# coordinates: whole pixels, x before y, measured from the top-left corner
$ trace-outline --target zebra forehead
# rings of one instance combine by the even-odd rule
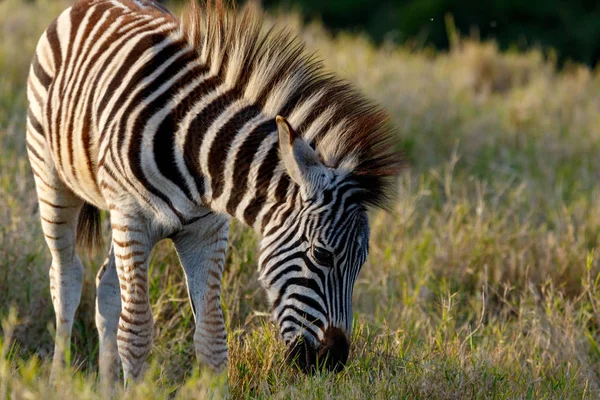
[[[314,224],[307,224],[307,229],[314,231],[308,233],[308,237],[315,237],[321,242],[336,250],[340,251],[347,247],[347,242],[352,241],[359,249],[368,244],[369,236],[369,227],[367,214],[363,207],[358,206],[350,208],[344,212],[337,213],[330,210],[324,215],[314,217]]]

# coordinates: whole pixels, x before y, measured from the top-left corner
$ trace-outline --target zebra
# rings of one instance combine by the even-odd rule
[[[77,254],[76,243],[91,246],[99,240],[101,209],[108,213],[112,235],[108,257],[97,274],[96,323],[99,335],[99,373],[101,382],[116,382],[122,368],[125,383],[138,380],[152,344],[154,322],[149,303],[148,272],[150,251],[159,240],[171,239],[183,268],[195,323],[194,344],[198,363],[220,372],[228,366],[227,336],[221,303],[221,282],[228,244],[229,220],[235,218],[255,230],[260,237],[258,272],[290,361],[307,373],[321,366],[330,371],[341,371],[349,356],[352,321],[352,292],[358,274],[369,253],[369,209],[388,208],[403,164],[387,114],[346,81],[325,70],[320,59],[307,53],[302,42],[288,30],[264,29],[264,18],[256,6],[228,7],[222,0],[188,1],[179,19],[153,0],[78,0],[51,23],[38,42],[27,81],[26,145],[37,192],[42,230],[51,255],[50,290],[56,317],[55,349],[51,377],[65,364],[75,312],[82,292],[83,266]]]

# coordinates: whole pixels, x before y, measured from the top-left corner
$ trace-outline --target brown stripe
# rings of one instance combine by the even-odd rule
[[[147,314],[148,311],[146,310],[139,311],[139,310],[129,308],[125,306],[124,305],[123,309],[130,314]]]
[[[46,31],[46,36],[50,45],[50,46],[54,60],[54,64],[55,72],[59,70],[62,64],[62,59],[61,46],[60,42],[58,38],[57,29],[57,23],[58,19],[55,19],[49,26]]]
[[[39,61],[37,51],[34,55],[32,62],[32,66],[33,72],[42,85],[46,88],[52,83],[52,79],[42,66]]]
[[[41,109],[44,105],[44,101],[42,99],[42,98],[34,84],[33,84],[31,76],[29,76],[27,83],[27,85],[33,96],[36,102]]]
[[[218,273],[212,270],[209,270],[208,273],[211,277],[215,278],[215,279],[220,281],[221,279],[221,274]],[[219,260],[220,263],[223,260]]]
[[[38,197],[38,200],[43,203],[48,205],[54,208],[61,209],[75,208],[80,206],[63,206],[52,203],[40,197]]]
[[[54,248],[49,246],[49,249],[50,251],[61,252],[68,249],[72,249],[74,247],[71,245],[67,245],[67,246],[59,248]]]
[[[90,37],[91,31],[97,24],[101,16],[108,10],[110,6],[106,4],[93,9],[88,9],[83,13],[76,15],[72,14],[72,20],[78,16],[80,25],[86,16],[91,13],[82,33],[80,42],[77,49],[71,49],[71,53],[75,53],[76,57],[73,61],[73,69],[66,85],[65,92],[63,98],[72,99],[70,105],[65,123],[65,131],[67,132],[69,163],[73,177],[79,181],[78,172],[73,161],[74,157],[74,144],[77,139],[75,136],[74,127],[76,115],[76,110],[79,105],[79,100],[82,96],[82,91],[85,85],[81,82],[89,82],[89,79],[81,80],[91,69],[92,63],[84,69],[82,63],[89,58],[89,52],[84,51],[87,45],[98,39],[98,33],[104,33],[99,29],[94,37]],[[88,140],[83,142],[84,156],[89,155],[89,137],[89,133],[82,129],[82,135],[86,135]],[[86,159],[86,164],[90,167],[89,159]],[[90,177],[94,176],[93,172],[90,168]],[[90,114],[92,110],[88,110],[84,115]]]
[[[131,240],[123,242],[113,239],[113,242],[119,246],[122,247],[126,247],[134,245],[142,245],[144,244],[139,241],[135,240]]]
[[[111,224],[111,229],[120,231],[125,232],[144,232],[140,229],[139,229],[127,226],[115,224]]]
[[[67,223],[68,222],[62,221],[53,221],[46,218],[42,216],[41,215],[41,219],[51,224],[58,225],[62,225]]]
[[[29,141],[26,141],[26,146],[30,153],[38,159],[43,163],[45,163],[45,161],[39,154],[33,146],[34,145],[31,145]]]
[[[129,318],[125,316],[123,312],[122,312],[120,316],[121,320],[125,321],[128,324],[138,326],[142,326],[152,322],[152,318],[151,314],[148,319],[141,321],[129,319]],[[143,330],[138,330],[140,331],[133,330],[130,328],[125,327],[121,324],[119,324],[119,329],[124,331],[126,332],[133,333],[137,335],[141,332],[143,332]]]
[[[147,305],[148,303],[146,299],[139,300],[137,299],[128,299],[126,296],[122,295],[121,294],[121,298],[124,303],[132,304],[137,305]]]
[[[147,354],[150,349],[150,347],[145,351],[139,354],[136,354],[129,349],[128,347],[124,347],[123,350],[124,351],[130,354],[128,355],[138,360],[147,356]],[[139,372],[139,367],[137,370],[137,373],[132,374],[136,376]],[[124,356],[122,355],[124,354],[120,353],[121,356]]]
[[[123,260],[127,260],[132,258],[136,256],[145,256],[146,253],[141,251],[135,251],[124,255],[122,255],[115,253],[115,256],[120,259]]]
[[[62,74],[58,74],[59,68],[55,69],[60,78],[57,82],[59,87],[57,88],[53,84],[53,89],[58,91],[61,100],[56,105],[57,118],[54,121],[54,131],[57,137],[57,147],[58,165],[63,166],[60,135],[66,134],[67,156],[67,166],[73,165],[73,154],[72,133],[69,126],[69,118],[68,109],[70,102],[65,92],[69,78],[68,74],[70,69],[70,64],[76,35],[79,29],[79,25],[75,18],[83,14],[81,3],[78,3],[71,8],[69,15],[70,27],[69,36],[65,55],[64,68],[61,68]],[[63,109],[65,111],[66,121],[62,120]]]
[[[120,342],[125,342],[129,345],[138,348],[142,348],[142,349],[151,347],[150,345],[152,340],[148,341],[141,341],[143,342],[132,340],[133,339],[139,339],[136,337],[131,339],[121,335],[117,335],[117,340],[122,341]]]
[[[31,107],[29,107],[27,111],[27,117],[29,120],[36,133],[44,138],[45,138],[44,134],[44,130],[42,125],[33,114]]]

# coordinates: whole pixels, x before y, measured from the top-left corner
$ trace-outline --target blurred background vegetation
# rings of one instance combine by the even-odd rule
[[[502,49],[513,47],[522,49],[534,46],[544,49],[555,48],[559,62],[571,60],[593,65],[600,60],[600,2],[596,0],[567,1],[563,0],[493,0],[489,1],[469,0],[384,0],[380,1],[366,0],[263,0],[266,7],[296,8],[309,18],[321,17],[325,25],[331,29],[348,29],[366,31],[376,42],[389,41],[416,47],[431,46],[441,49],[449,48],[449,36],[447,32],[446,16],[452,16],[457,30],[462,34],[478,34],[482,39],[495,38]]]
[[[563,0],[492,0],[488,1],[470,0],[273,0],[259,0],[266,9],[299,12],[308,20],[320,19],[327,28],[333,31],[348,30],[367,33],[376,43],[390,42],[418,49],[429,47],[443,50],[450,48],[448,29],[455,29],[447,24],[449,17],[453,18],[456,30],[463,36],[475,35],[483,39],[495,38],[502,50],[514,48],[523,50],[535,47],[551,53],[561,65],[569,61],[575,61],[594,66],[600,59],[600,2],[596,0],[567,1]]]

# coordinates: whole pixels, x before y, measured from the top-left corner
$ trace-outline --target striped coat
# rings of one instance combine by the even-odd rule
[[[198,360],[220,370],[227,364],[227,341],[220,300],[220,284],[227,245],[229,217],[238,218],[262,235],[259,273],[291,358],[306,371],[326,357],[329,369],[338,369],[348,358],[352,287],[368,251],[367,207],[382,205],[390,193],[390,184],[400,169],[400,158],[393,148],[385,114],[345,82],[324,72],[319,62],[305,54],[302,44],[288,32],[263,32],[259,12],[248,6],[239,15],[226,10],[221,1],[210,2],[202,9],[192,0],[180,20],[152,0],[79,0],[50,25],[38,43],[28,81],[27,147],[38,194],[43,231],[52,255],[50,278],[57,331],[53,372],[62,365],[81,291],[83,267],[75,251],[75,241],[93,241],[98,232],[98,209],[109,210],[112,233],[110,254],[97,276],[97,323],[100,336],[100,374],[108,382],[116,377],[114,366],[121,360],[126,379],[137,379],[152,342],[153,320],[148,301],[147,272],[150,250],[165,237],[173,240],[183,266],[196,321],[195,343]]]

